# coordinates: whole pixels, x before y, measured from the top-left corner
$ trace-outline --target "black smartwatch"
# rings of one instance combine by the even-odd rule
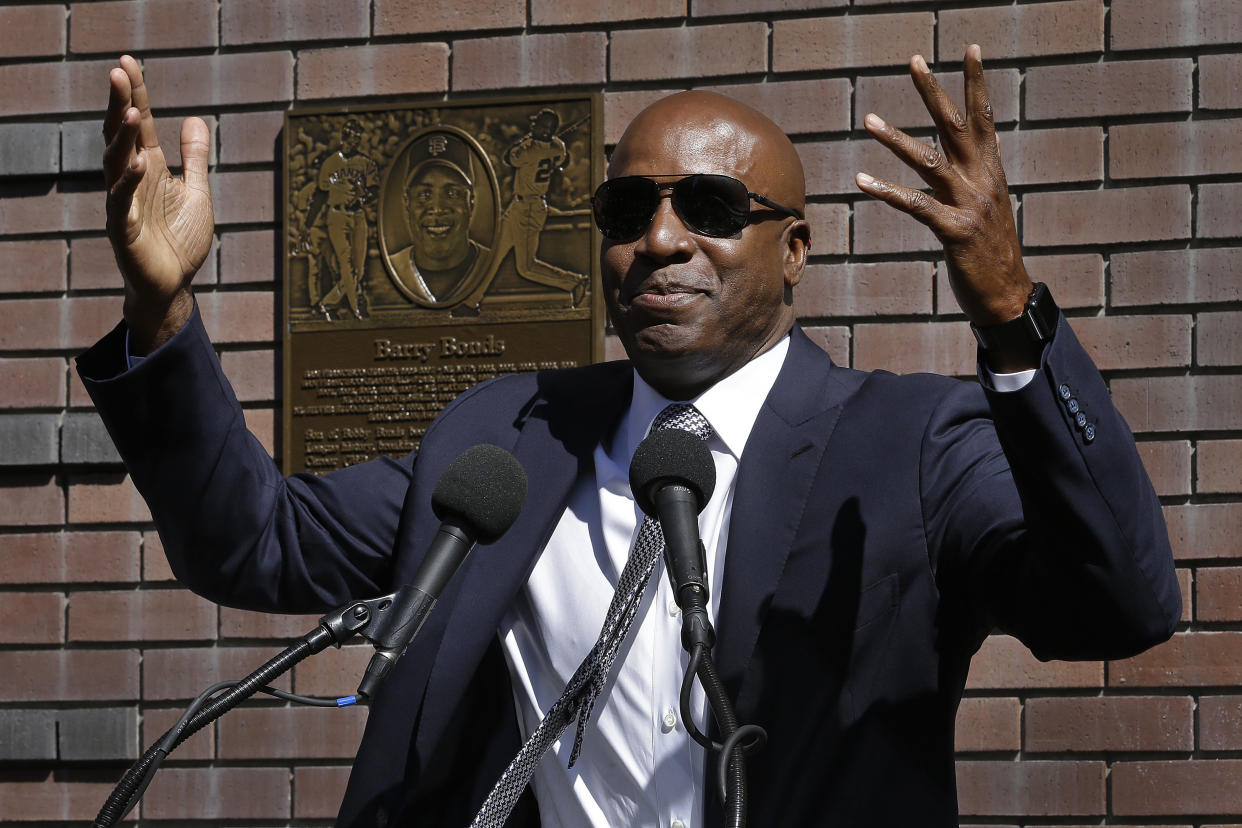
[[[1021,315],[1015,319],[1005,323],[980,327],[971,323],[970,327],[980,347],[984,352],[1012,350],[1020,351],[1043,345],[1052,338],[1057,324],[1059,311],[1045,283],[1037,282],[1033,286]]]

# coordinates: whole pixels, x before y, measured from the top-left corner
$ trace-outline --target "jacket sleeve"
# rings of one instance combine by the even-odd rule
[[[413,468],[414,454],[399,461],[382,458],[320,477],[300,474],[285,478],[257,439],[247,430],[241,408],[211,346],[196,308],[190,321],[173,338],[132,369],[125,370],[125,327],[123,323],[78,359],[78,371],[136,485],[149,506],[175,576],[195,592],[225,605],[279,612],[322,612],[354,598],[387,592],[393,543]]]
[[[994,628],[1018,637],[1041,659],[1108,659],[1128,657],[1170,637],[1181,615],[1181,598],[1161,506],[1138,455],[1132,433],[1112,403],[1103,379],[1062,317],[1054,338],[1045,349],[1038,372],[1022,390],[1004,393],[987,390],[981,409],[978,390],[968,387],[949,393],[935,409],[924,436],[921,463],[925,529],[943,599],[965,605],[981,635]]]

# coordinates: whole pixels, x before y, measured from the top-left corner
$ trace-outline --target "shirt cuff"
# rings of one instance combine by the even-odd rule
[[[140,356],[132,355],[130,351],[129,336],[129,331],[126,329],[125,341],[126,370],[130,370],[136,367],[146,360],[146,356]]]
[[[982,373],[990,382],[992,389],[998,392],[1007,393],[1022,390],[1037,373],[1038,369],[1031,369],[1010,373],[1001,373],[993,372],[987,365],[982,364]]]

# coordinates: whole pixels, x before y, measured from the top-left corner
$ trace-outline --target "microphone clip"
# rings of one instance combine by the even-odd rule
[[[359,685],[358,694],[365,698],[372,698],[380,683],[414,637],[436,602],[436,597],[408,584],[392,593],[370,599],[353,601],[319,619],[319,627],[328,633],[334,646],[338,646],[355,635],[359,635],[373,645],[376,650]]]

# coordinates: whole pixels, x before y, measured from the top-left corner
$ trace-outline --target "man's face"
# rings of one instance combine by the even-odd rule
[[[473,204],[472,190],[460,174],[447,166],[433,165],[425,168],[411,181],[407,190],[408,222],[413,238],[413,254],[415,263],[420,270],[449,270],[461,264],[469,254],[469,233]]]
[[[612,323],[641,376],[667,397],[683,399],[696,395],[778,341],[790,328],[794,318],[787,300],[787,231],[792,219],[754,221],[732,238],[715,238],[694,233],[681,222],[666,192],[645,234],[629,242],[604,241],[601,257],[605,298]],[[762,193],[779,170],[764,169],[765,154],[761,141],[745,129],[722,123],[689,124],[658,117],[635,122],[615,151],[608,172],[609,178],[631,175],[654,176],[661,183],[671,183],[687,173],[717,173],[739,178],[752,191]]]

